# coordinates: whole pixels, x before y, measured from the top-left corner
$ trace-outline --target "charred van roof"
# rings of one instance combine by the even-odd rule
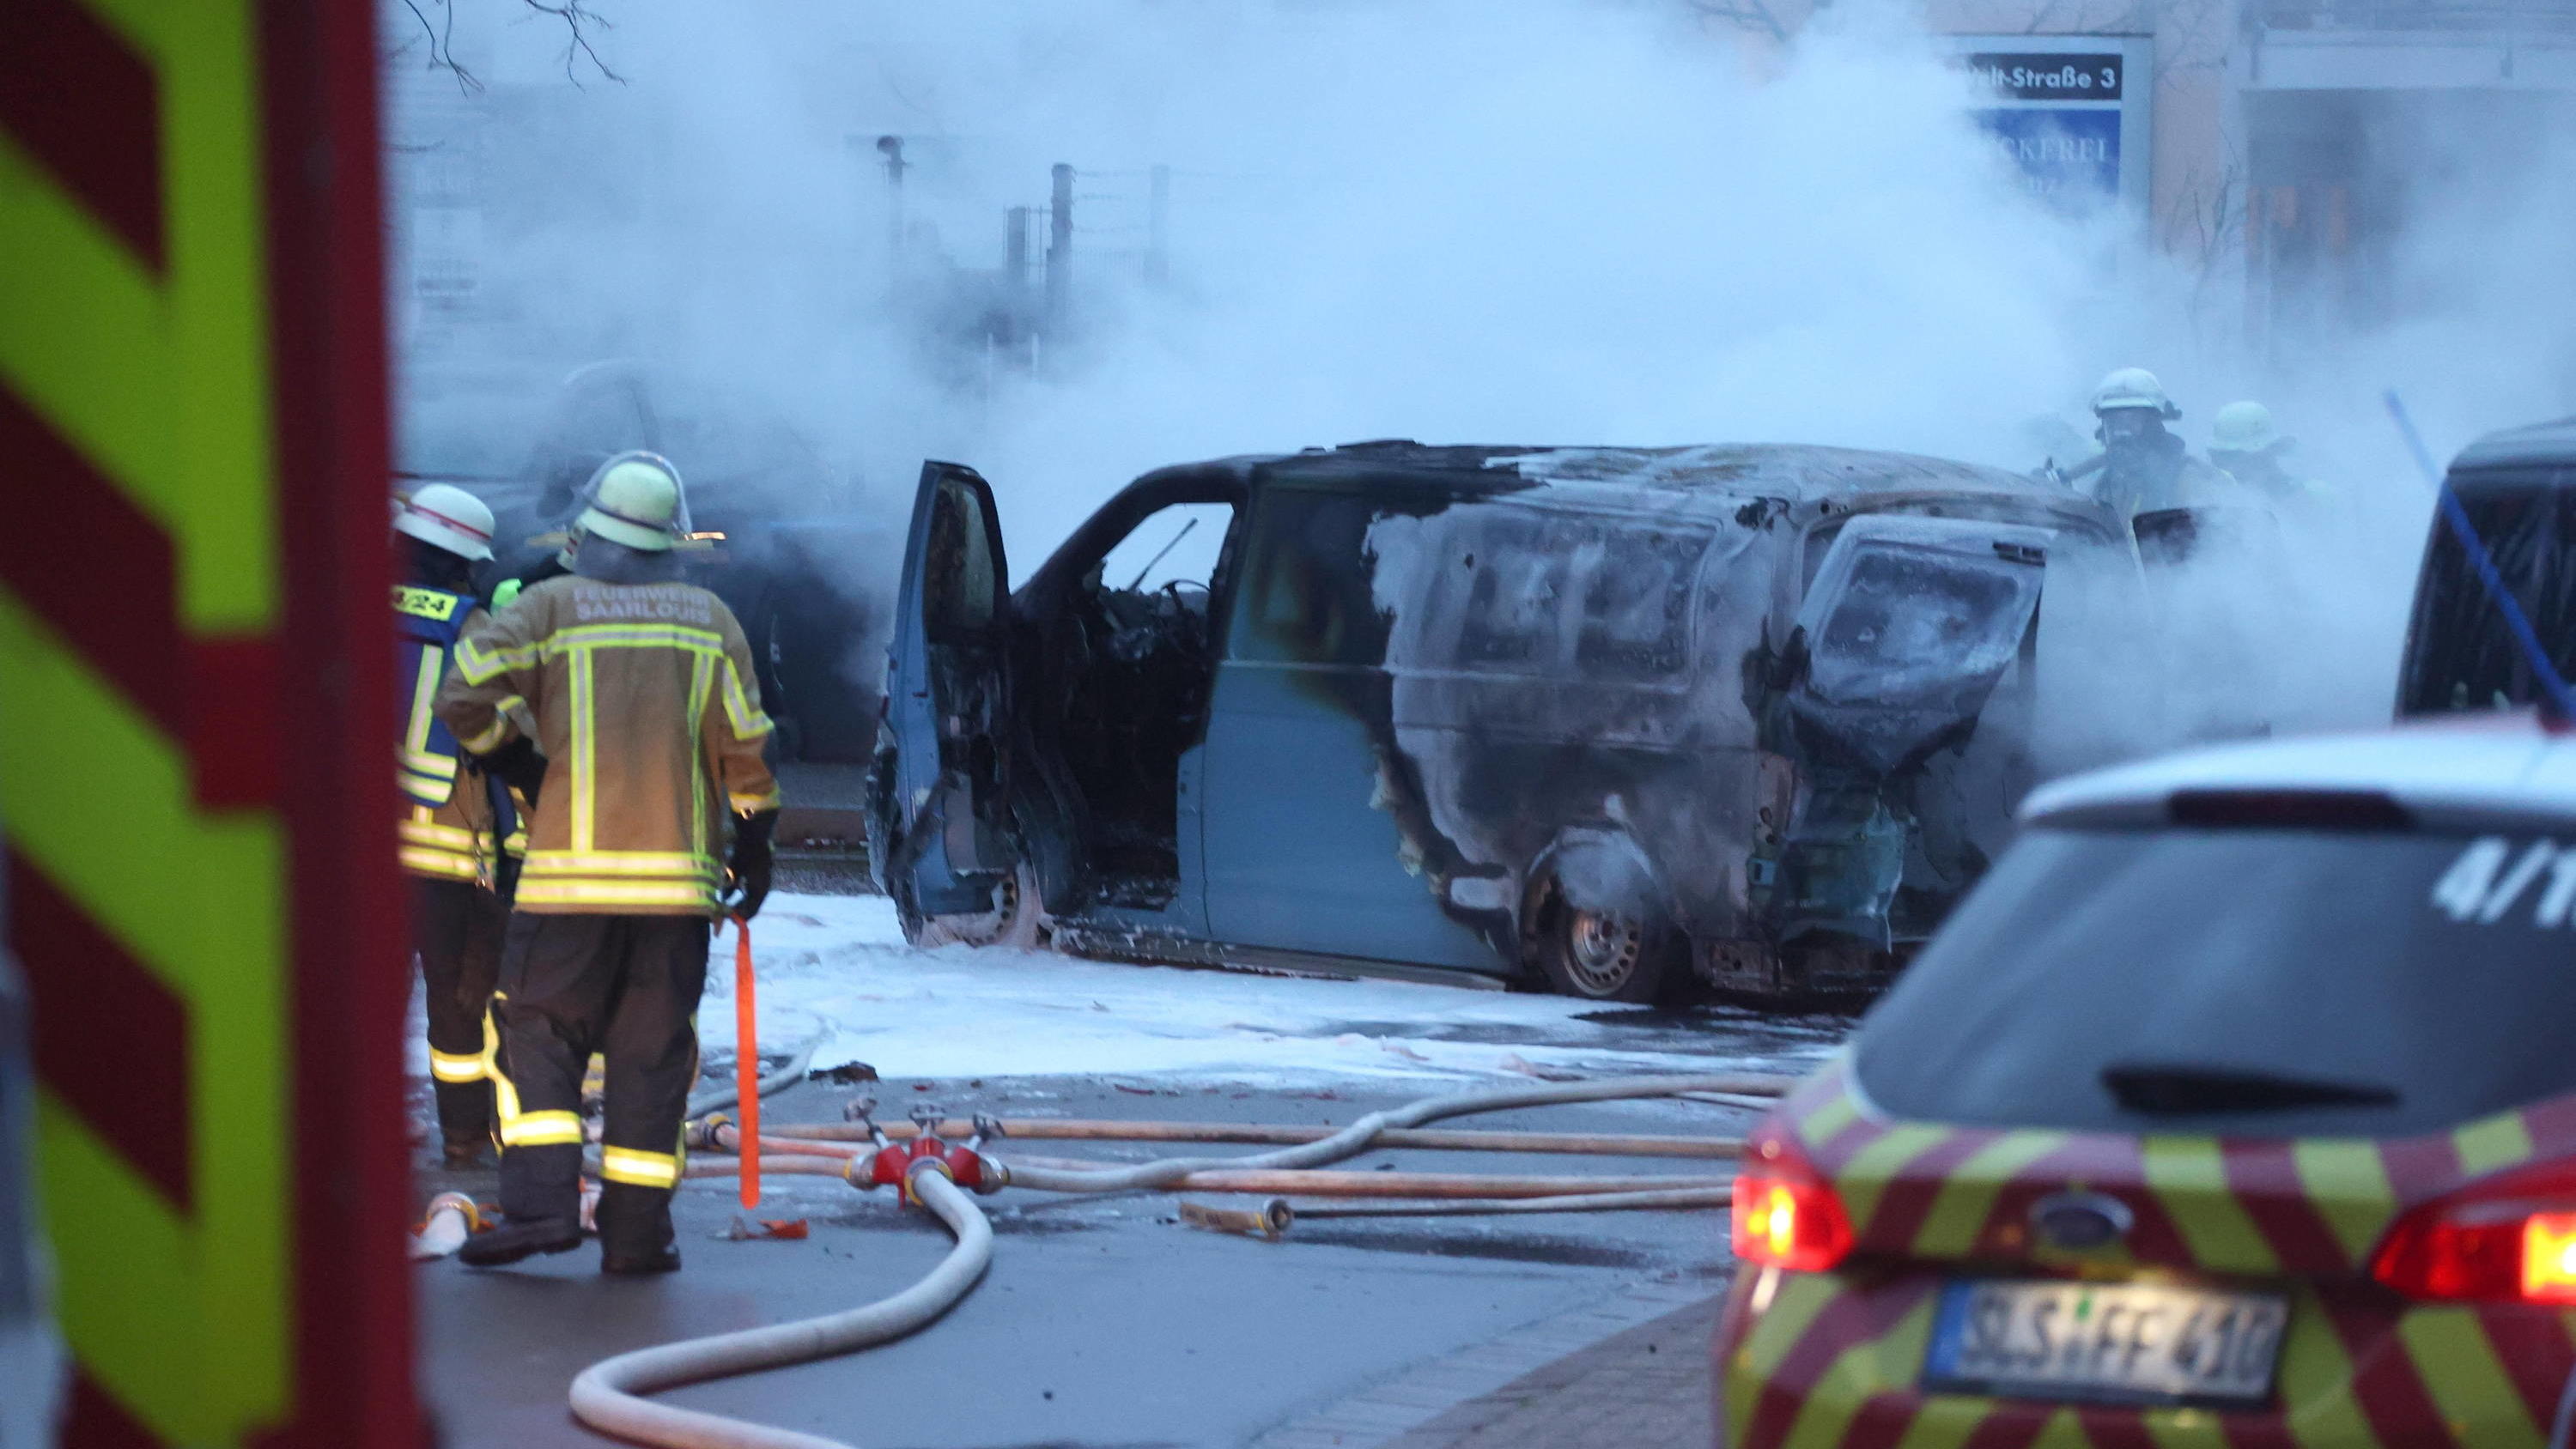
[[[2552,422],[2505,430],[2486,435],[2467,446],[2453,462],[2454,469],[2477,469],[2534,465],[2576,465],[2576,416]]]
[[[1733,497],[1774,497],[1797,503],[1889,493],[1963,492],[2064,502],[2081,501],[2077,495],[2004,469],[1904,453],[1795,444],[1714,444],[1654,447],[1507,445],[1428,445],[1408,440],[1380,440],[1280,457],[1267,464],[1271,476],[1321,476],[1386,470],[1503,473],[1528,484],[1591,484],[1708,492]]]

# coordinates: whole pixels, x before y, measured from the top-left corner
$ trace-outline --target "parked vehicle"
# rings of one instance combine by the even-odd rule
[[[2446,479],[2502,579],[2517,600],[2562,678],[2576,676],[2576,419],[2490,434],[2457,455]],[[2401,717],[2528,706],[2542,699],[2531,663],[2498,611],[2461,541],[2437,509],[2431,522],[2400,674],[2397,714]]]
[[[1785,446],[1606,449],[1443,447],[1388,442],[1169,467],[1138,478],[1083,524],[1012,594],[991,488],[962,465],[926,464],[911,522],[871,793],[871,855],[913,938],[1029,942],[1044,928],[1069,950],[1310,966],[1357,960],[1537,980],[1579,996],[1641,1002],[1695,972],[1720,987],[1771,994],[1876,988],[1984,868],[2032,775],[2028,721],[2044,690],[2040,597],[2052,628],[2136,615],[2137,552],[2125,529],[2087,499],[1999,470],[1896,454]]]
[[[2576,1406],[2576,981],[2565,942],[2576,891],[2576,739],[2524,717],[2231,747],[2064,780],[2033,795],[2022,834],[1825,1071],[1793,1091],[1750,1137],[1731,1222],[1739,1266],[1714,1342],[1721,1446],[1936,1443],[2566,1445]]]

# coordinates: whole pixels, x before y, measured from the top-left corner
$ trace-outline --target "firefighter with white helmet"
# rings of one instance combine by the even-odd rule
[[[687,1096],[698,1067],[694,1015],[704,984],[712,920],[725,911],[748,919],[768,892],[771,838],[781,797],[763,754],[771,730],[743,629],[715,594],[683,581],[675,547],[688,532],[678,471],[655,454],[613,456],[594,473],[575,518],[569,575],[537,580],[463,640],[437,712],[469,751],[501,751],[519,739],[521,701],[547,763],[492,1010],[504,1227],[472,1238],[458,1256],[479,1267],[578,1247],[582,1069],[594,1050],[606,1055],[599,1228],[603,1272],[662,1273],[680,1266],[669,1217]]]
[[[2208,454],[2212,464],[2275,505],[2308,506],[2330,501],[2331,491],[2322,483],[2295,475],[2286,464],[2286,455],[2294,449],[2296,440],[2279,430],[2269,409],[2257,401],[2230,402],[2213,416]]]
[[[404,724],[398,746],[398,779],[403,795],[398,837],[399,861],[410,882],[414,945],[425,985],[430,1065],[446,1167],[471,1167],[488,1151],[493,1131],[493,1094],[484,1069],[484,1017],[497,972],[507,910],[500,895],[504,842],[516,829],[515,803],[499,778],[468,760],[433,708],[460,636],[485,615],[476,602],[475,567],[492,557],[493,514],[477,497],[450,484],[427,484],[397,500],[392,526],[402,551],[393,604],[398,643],[397,704]]]
[[[2096,474],[2084,490],[2129,518],[2141,513],[2217,502],[2226,480],[2208,465],[2189,456],[2182,439],[2165,427],[2182,414],[2153,372],[2130,366],[2112,371],[2097,384],[2091,400],[2103,453],[2063,475],[2070,485]]]

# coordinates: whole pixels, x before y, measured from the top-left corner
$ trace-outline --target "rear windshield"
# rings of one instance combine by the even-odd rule
[[[2556,840],[2525,834],[2471,836],[2236,828],[2144,831],[2035,830],[2007,852],[1858,1031],[1856,1069],[1866,1092],[1895,1116],[1967,1124],[2266,1135],[2388,1135],[2438,1130],[2576,1088],[2576,831]],[[2140,1082],[2170,1088],[2151,1110],[2139,1110]],[[2230,1110],[2178,1110],[2177,1096],[2204,1107],[2214,1089]]]

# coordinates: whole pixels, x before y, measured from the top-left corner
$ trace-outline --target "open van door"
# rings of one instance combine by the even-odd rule
[[[2022,648],[2040,599],[2050,530],[1965,520],[1879,516],[1854,519],[1836,538],[1799,612],[1796,636],[1805,657],[1786,699],[1801,752],[1813,763],[1847,764],[1884,777],[1917,762],[1970,725]]]
[[[1015,863],[1009,808],[1010,714],[1008,576],[997,512],[988,483],[968,467],[933,461],[923,466],[906,544],[869,805],[871,865],[879,885],[896,903],[908,935],[918,935],[923,918],[996,910],[996,892],[1010,889]]]

